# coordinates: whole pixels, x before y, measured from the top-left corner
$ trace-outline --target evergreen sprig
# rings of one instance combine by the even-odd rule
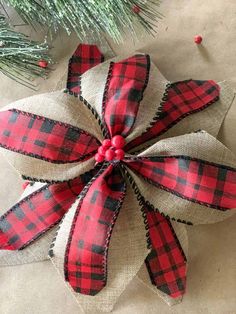
[[[39,61],[42,60],[46,61],[48,64],[52,62],[51,58],[48,54],[48,46],[46,42],[42,43],[35,42],[30,40],[27,36],[12,29],[10,25],[7,23],[6,18],[2,15],[0,15],[0,71],[4,74],[18,82],[33,89],[37,88],[33,81],[37,77],[47,77],[49,70],[48,68],[43,68],[39,66]]]
[[[137,25],[141,26],[147,31],[151,33],[155,32],[155,23],[157,19],[162,17],[158,10],[160,0],[19,0],[5,0],[5,3],[14,8],[25,22],[37,27],[37,24],[46,25],[53,31],[57,31],[59,27],[63,27],[69,34],[73,30],[77,33],[78,37],[82,40],[88,36],[96,38],[102,34],[108,34],[115,42],[121,42],[123,37],[123,33],[127,30],[132,33],[133,37],[137,36],[140,30]]]

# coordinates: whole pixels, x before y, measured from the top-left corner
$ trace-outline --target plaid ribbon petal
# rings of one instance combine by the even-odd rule
[[[48,184],[37,190],[23,199],[6,212],[0,219],[0,249],[9,250],[17,250],[22,249],[28,245],[60,221],[63,216],[71,206],[83,188],[94,175],[94,170],[82,175],[76,179],[65,182],[54,184]]]
[[[191,114],[201,111],[219,99],[219,85],[212,81],[187,80],[189,81],[182,81],[170,84],[167,88],[165,95],[164,93],[163,102],[159,110],[158,114],[155,118],[151,125],[146,131],[126,145],[126,150],[132,149],[154,138],[159,136],[165,132],[184,118]]]
[[[114,225],[124,198],[126,186],[118,168],[108,165],[104,171],[103,167],[98,174],[83,191],[80,203],[76,212],[70,233],[66,251],[64,268],[65,272],[65,278],[76,292],[89,295],[96,295],[106,285],[107,267],[107,255],[110,238]]]
[[[159,213],[152,210],[152,208],[145,204],[143,209],[146,213],[148,228],[149,226],[149,233],[152,249],[145,261],[151,280],[152,284],[156,286],[160,290],[166,294],[174,298],[181,296],[185,293],[186,283],[186,275],[187,271],[186,262],[186,258],[174,230],[169,221]]]
[[[139,107],[139,104],[143,97],[143,94],[148,82],[150,63],[150,59],[148,55],[137,55],[116,63],[111,62],[108,76],[103,99],[103,117],[107,126],[111,136],[118,134],[126,137],[134,124]]]
[[[87,159],[96,152],[99,145],[98,140],[90,134],[82,130],[71,125],[53,120],[37,115],[14,109],[11,110],[0,112],[0,122],[1,126],[0,133],[0,146],[7,149],[29,156],[39,159],[45,160],[54,163],[64,163],[75,162]]]
[[[185,156],[172,156],[168,157],[138,157],[134,159],[127,160],[127,163],[130,168],[154,185],[187,200],[224,211],[229,209],[236,208],[236,169],[226,166],[209,162],[202,160]]]
[[[77,48],[70,60],[68,69],[67,88],[68,90],[76,95],[80,95],[81,91],[81,85],[80,83],[81,79],[81,75],[93,67],[103,62],[104,61],[104,57],[96,45],[80,44]]]

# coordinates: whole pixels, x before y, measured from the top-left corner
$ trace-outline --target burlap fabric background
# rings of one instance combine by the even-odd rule
[[[190,78],[214,79],[218,81],[226,79],[231,81],[233,87],[236,79],[234,64],[236,43],[235,45],[234,31],[236,23],[233,13],[236,8],[234,1],[227,1],[227,7],[225,1],[214,1],[214,5],[199,1],[165,1],[161,7],[166,16],[159,29],[159,36],[155,39],[144,38],[142,42],[134,48],[131,44],[118,47],[114,47],[117,53],[126,53],[138,49],[150,53],[152,57],[168,80],[177,80]],[[119,300],[113,313],[235,313],[236,303],[235,299],[236,275],[234,242],[236,217],[233,217],[227,221],[218,224],[188,228],[189,240],[189,257],[188,290],[183,303],[172,308],[168,308],[160,299],[136,280],[132,283]],[[0,268],[0,283],[1,296],[0,313],[47,313],[80,313],[79,309],[48,261],[36,264],[12,267]],[[1,159],[1,176],[0,207],[5,208],[14,203],[20,194],[20,181],[15,172]],[[76,41],[62,38],[57,40],[55,45],[61,61],[55,72],[51,76],[50,80],[41,85],[40,93],[54,88],[58,79],[64,72],[66,65],[66,60],[71,54],[76,45]],[[33,93],[1,76],[1,107],[17,99],[25,97]],[[230,110],[220,134],[220,139],[232,150],[236,153],[235,123],[236,115],[236,105],[234,104]],[[192,42],[192,38],[195,33],[203,33],[205,48],[196,47]]]

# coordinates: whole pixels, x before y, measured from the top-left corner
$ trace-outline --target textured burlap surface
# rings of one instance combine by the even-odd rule
[[[128,39],[123,46],[114,47],[116,53],[126,54],[136,49],[150,53],[154,61],[168,80],[172,81],[190,78],[213,79],[220,81],[226,79],[231,82],[232,87],[236,87],[235,56],[236,45],[235,36],[236,21],[235,16],[236,5],[234,1],[217,0],[213,3],[195,0],[177,0],[171,1],[165,0],[162,5],[162,10],[166,17],[160,25],[157,38],[145,38],[134,47]],[[189,243],[189,259],[187,292],[182,303],[170,308],[155,294],[136,279],[129,286],[122,295],[115,307],[114,313],[161,313],[165,314],[174,313],[204,313],[231,314],[235,313],[236,268],[235,264],[236,256],[235,245],[236,231],[235,227],[236,216],[223,222],[211,225],[188,227]],[[0,313],[7,314],[53,314],[82,313],[51,264],[47,261],[32,264],[10,267],[4,267],[0,269],[0,290],[1,296]],[[0,161],[1,173],[0,208],[7,208],[17,200],[21,192],[21,181],[7,163],[1,157]],[[66,62],[78,42],[73,38],[69,39],[62,37],[57,39],[55,46],[60,62],[56,69],[51,75],[50,79],[41,83],[40,93],[54,89],[59,77],[63,76],[66,66]],[[33,92],[1,76],[1,107],[15,100],[35,94]],[[227,116],[220,133],[219,139],[236,154],[236,104],[234,103]],[[193,36],[197,33],[201,33],[204,38],[203,47],[197,47],[193,42]]]

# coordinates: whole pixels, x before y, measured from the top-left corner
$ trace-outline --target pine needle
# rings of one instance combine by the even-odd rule
[[[46,61],[48,64],[52,63],[52,59],[48,54],[48,50],[49,48],[46,42],[42,43],[35,42],[30,40],[27,36],[21,33],[14,31],[8,23],[3,15],[0,15],[0,71],[4,74],[22,84],[27,86],[31,88],[35,88],[35,84],[32,83],[33,80],[38,77],[46,78],[49,72],[49,68],[43,68],[39,66],[38,62],[42,60]]]
[[[155,27],[153,26],[162,15],[157,11],[160,4],[160,0],[19,0],[5,0],[5,3],[14,8],[25,22],[31,24],[35,29],[38,25],[49,27],[52,32],[57,32],[59,27],[64,28],[68,34],[75,30],[80,40],[85,40],[87,35],[96,39],[100,36],[105,34],[109,36],[116,42],[122,42],[124,33],[128,30],[132,32],[134,37],[138,37],[139,30],[133,25],[138,25],[149,33],[155,34]],[[138,9],[138,12],[134,9]]]

